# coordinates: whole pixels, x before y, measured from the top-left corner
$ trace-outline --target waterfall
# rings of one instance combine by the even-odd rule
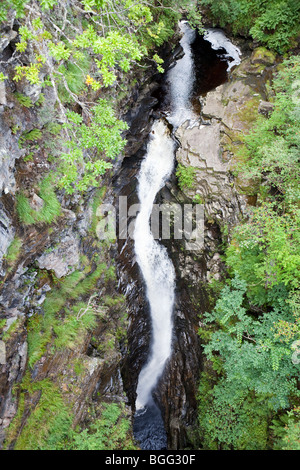
[[[164,120],[158,120],[153,124],[145,157],[142,162],[138,178],[138,193],[140,204],[140,211],[136,219],[134,234],[134,242],[136,258],[144,279],[147,299],[149,303],[152,329],[152,334],[149,357],[139,375],[137,387],[136,412],[134,422],[134,434],[143,449],[157,450],[167,448],[167,439],[161,414],[152,397],[152,393],[164,371],[166,364],[172,353],[173,313],[175,294],[175,270],[165,247],[155,240],[150,227],[151,215],[157,194],[164,186],[174,169],[175,144],[167,125]],[[183,49],[184,54],[169,71],[166,78],[169,84],[170,109],[166,117],[175,129],[188,120],[193,125],[198,118],[193,111],[191,101],[195,77],[192,48],[191,47],[196,35],[186,21],[181,21],[180,26],[182,37],[180,43]],[[234,60],[228,66],[228,70],[239,61],[239,49],[232,45],[223,33],[216,30],[208,30],[205,37],[212,45],[214,50],[225,49],[226,53],[225,58]]]
[[[171,355],[172,347],[173,310],[175,294],[175,271],[172,262],[168,256],[166,248],[155,240],[151,232],[150,223],[151,214],[156,195],[163,187],[173,171],[175,151],[174,143],[167,126],[161,119],[154,123],[152,128],[145,158],[142,163],[138,179],[138,193],[140,204],[140,211],[137,217],[134,234],[135,250],[136,256],[145,282],[147,299],[149,303],[152,327],[152,338],[150,355],[146,364],[141,371],[138,381],[136,405],[136,438],[139,433],[143,434],[144,448],[150,448],[145,443],[151,433],[151,445],[153,450],[153,435],[160,434],[156,439],[159,450],[165,444],[162,435],[164,431],[161,416],[154,404],[151,394],[164,370],[167,361]],[[168,118],[175,128],[183,122],[193,117],[191,110],[190,97],[194,79],[191,45],[195,37],[195,33],[186,22],[182,21],[180,27],[182,34],[181,44],[183,48],[184,55],[168,73],[168,80],[170,84],[171,110]],[[148,413],[148,424],[139,425],[139,418],[143,413]]]
[[[172,317],[174,299],[175,277],[174,268],[165,248],[154,240],[150,227],[150,218],[155,197],[158,192],[163,186],[173,170],[174,150],[174,145],[166,126],[162,121],[158,121],[153,124],[151,139],[148,148],[147,155],[142,164],[139,177],[139,196],[141,209],[137,217],[134,236],[137,261],[140,267],[145,281],[147,297],[149,301],[152,325],[152,343],[151,354],[147,364],[140,373],[137,390],[136,409],[143,408],[149,401],[152,391],[163,371],[165,364],[171,353]]]
[[[194,113],[190,102],[195,76],[191,46],[196,36],[196,31],[191,28],[185,20],[180,23],[180,30],[183,35],[180,44],[184,50],[184,55],[168,73],[168,77],[167,78],[170,85],[171,111],[168,120],[175,128],[187,120],[193,119],[197,118]]]

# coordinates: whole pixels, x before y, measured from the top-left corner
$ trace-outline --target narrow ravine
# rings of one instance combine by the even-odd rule
[[[175,155],[175,144],[166,123],[159,119],[154,124],[151,131],[151,139],[148,145],[147,152],[141,167],[138,179],[138,190],[140,205],[140,211],[137,217],[134,237],[137,260],[145,282],[147,299],[149,303],[152,326],[152,338],[150,355],[139,376],[137,390],[135,428],[135,434],[143,449],[162,449],[165,445],[166,439],[159,410],[155,404],[151,394],[163,372],[172,350],[173,313],[175,284],[175,271],[172,263],[168,256],[166,248],[157,242],[152,235],[150,225],[150,218],[156,195],[165,184],[173,171]],[[176,128],[185,121],[194,117],[190,99],[193,86],[194,74],[191,44],[195,38],[195,31],[191,29],[187,22],[183,21],[179,24],[182,35],[180,43],[183,49],[183,56],[168,73],[168,80],[170,85],[171,110],[167,120]],[[156,426],[153,426],[153,417],[155,417]]]
[[[186,21],[181,21],[180,26],[182,37],[180,41],[182,52],[179,59],[171,66],[164,79],[164,94],[159,97],[159,110],[156,114],[148,138],[148,144],[142,155],[142,159],[137,175],[133,165],[139,160],[131,159],[127,170],[125,164],[123,177],[128,172],[128,183],[125,190],[136,203],[131,184],[133,174],[136,174],[137,185],[136,192],[139,204],[139,212],[136,218],[133,239],[132,253],[127,255],[130,243],[121,244],[120,253],[133,278],[142,277],[145,298],[142,304],[132,305],[135,312],[134,323],[130,325],[130,355],[123,371],[129,394],[136,401],[132,404],[135,411],[134,422],[134,435],[141,448],[145,450],[159,450],[169,448],[170,438],[166,425],[171,407],[169,392],[170,368],[173,369],[179,358],[178,341],[178,322],[175,318],[178,310],[178,290],[176,284],[176,270],[169,253],[170,241],[158,240],[151,230],[151,214],[159,196],[174,176],[175,158],[178,142],[175,136],[176,130],[188,121],[189,128],[199,125],[199,106],[195,101],[199,86],[196,82],[202,62],[201,51],[199,51],[200,65],[197,61],[193,44],[198,38],[197,34]],[[211,89],[226,80],[226,68],[230,71],[232,59],[237,63],[239,59],[239,50],[227,40],[226,36],[219,30],[208,30],[206,40],[201,40],[208,56],[214,50],[212,65],[215,64],[221,76],[212,83],[205,83],[204,89]],[[132,289],[126,295],[137,298],[143,300],[142,291]],[[186,400],[190,400],[190,390],[185,390],[188,394]],[[134,273],[136,263],[140,271]],[[208,74],[205,80],[211,81]],[[225,67],[217,65],[223,62]],[[204,70],[207,66],[204,59]],[[200,75],[202,81],[203,70]]]

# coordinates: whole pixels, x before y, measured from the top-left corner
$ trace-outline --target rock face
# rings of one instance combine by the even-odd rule
[[[0,141],[0,193],[4,192],[5,193],[9,192],[14,194],[16,190],[16,186],[14,174],[15,161],[23,155],[24,155],[24,150],[21,150],[18,145],[18,141],[15,136],[13,136],[11,129],[5,124],[1,118],[1,108],[0,111],[0,124],[1,128]]]
[[[76,424],[82,423],[88,418],[88,405],[101,399],[128,403],[134,408],[138,375],[148,355],[151,332],[148,308],[143,282],[135,260],[132,239],[119,240],[118,256],[112,247],[99,247],[95,234],[91,235],[93,195],[87,195],[84,201],[58,196],[62,206],[61,216],[50,226],[46,224],[22,225],[17,217],[15,194],[26,188],[32,209],[41,211],[44,203],[32,188],[50,165],[40,148],[35,164],[22,160],[26,152],[17,145],[21,135],[35,129],[43,129],[51,120],[54,112],[55,98],[51,90],[44,90],[45,104],[40,110],[22,107],[16,100],[16,86],[10,81],[0,84],[0,314],[2,337],[0,344],[0,447],[4,441],[10,424],[18,412],[18,394],[14,395],[27,371],[33,381],[52,380],[73,408]],[[205,208],[205,248],[200,252],[186,252],[179,241],[170,241],[166,246],[176,268],[177,286],[174,325],[173,355],[155,392],[155,396],[160,405],[168,434],[168,445],[171,450],[196,445],[192,437],[197,419],[197,381],[202,365],[201,346],[198,334],[199,322],[198,315],[208,309],[207,282],[220,276],[222,268],[219,246],[221,239],[220,229],[225,223],[234,224],[246,207],[245,198],[237,193],[248,184],[234,180],[230,173],[234,147],[239,144],[239,134],[248,129],[252,111],[256,112],[261,98],[260,112],[268,113],[267,96],[261,89],[262,67],[271,67],[265,54],[260,53],[243,62],[234,72],[232,80],[201,97],[195,96],[198,111],[201,103],[201,119],[193,128],[186,123],[177,130],[176,138],[181,143],[175,158],[184,166],[193,166],[196,171],[196,188],[180,192],[175,175],[158,196],[158,202],[191,202],[196,193],[203,200]],[[104,257],[109,270],[110,257],[117,255],[119,290],[127,297],[127,304],[121,303],[117,307],[116,297],[119,293],[114,281],[106,282],[106,271],[93,287],[98,295],[95,299],[94,308],[100,305],[103,297],[107,297],[107,308],[100,312],[100,319],[93,331],[88,331],[76,347],[70,347],[67,351],[53,350],[54,332],[36,361],[28,368],[28,359],[32,352],[28,346],[28,326],[32,318],[39,319],[44,317],[45,302],[56,287],[68,276],[76,271],[86,276],[97,269],[99,255]],[[137,89],[133,96],[130,109],[125,117],[131,128],[128,137],[127,158],[116,163],[113,185],[115,199],[120,195],[128,196],[128,205],[138,202],[136,192],[136,177],[146,147],[147,139],[153,120],[158,114],[161,87],[156,81],[148,82],[141,92]],[[11,18],[11,28],[1,34],[0,45],[1,60],[10,60],[17,33],[12,29],[15,18]],[[20,83],[18,91],[30,98],[33,105],[38,99],[42,89]],[[27,403],[18,428],[21,432],[40,397],[36,396]],[[11,261],[4,258],[14,239],[20,239],[21,245]],[[223,65],[215,58],[214,67],[217,72],[224,70]],[[128,312],[128,324],[123,323],[124,312]],[[177,49],[168,64],[181,52]],[[104,351],[100,347],[108,344],[113,346]],[[55,314],[63,319],[63,312],[59,310]],[[113,196],[111,191],[107,197],[110,203]],[[78,373],[78,364],[84,368]],[[243,119],[248,112],[249,120]],[[9,445],[14,448],[13,438]],[[91,299],[84,297],[85,303]]]
[[[10,245],[14,238],[15,230],[12,224],[12,221],[4,207],[4,206],[0,201],[0,275],[1,273],[1,269],[3,262],[3,258],[7,252]]]

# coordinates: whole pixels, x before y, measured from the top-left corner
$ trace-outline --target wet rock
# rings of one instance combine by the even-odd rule
[[[6,347],[4,342],[2,341],[0,341],[0,365],[4,365],[6,362]]]
[[[0,105],[5,105],[7,104],[6,93],[5,85],[4,81],[1,81],[0,84]]]
[[[17,410],[17,400],[13,393],[13,388],[17,382],[21,380],[25,371],[27,356],[27,349],[26,334],[24,326],[24,319],[18,316],[14,329],[5,341],[5,362],[2,366],[0,363],[0,448],[5,437],[6,430],[14,416]]]
[[[14,194],[16,190],[16,185],[14,173],[15,161],[19,158],[24,154],[24,150],[20,149],[18,145],[18,140],[12,133],[10,128],[5,124],[0,115],[0,126],[1,130],[0,137],[0,195],[3,191],[6,193],[10,192],[10,193]]]
[[[211,118],[222,119],[224,115],[225,109],[223,102],[222,103],[224,86],[222,84],[214,90],[208,93],[205,99],[201,100],[202,102],[202,114],[204,117]]]
[[[190,129],[184,125],[180,127],[175,136],[181,141],[181,147],[176,156],[179,162],[186,166],[192,166],[198,168],[211,168],[215,172],[226,173],[226,165],[223,164],[220,158],[221,151],[220,150],[220,123],[214,123],[211,125],[203,125],[195,126]]]
[[[13,30],[10,30],[5,33],[2,32],[1,34],[0,41],[0,55],[4,50],[10,43],[12,41],[15,39],[18,33],[17,32]]]
[[[0,276],[5,274],[2,270],[3,258],[7,252],[8,248],[13,240],[15,235],[15,229],[12,224],[12,221],[9,216],[3,205],[0,200]]]

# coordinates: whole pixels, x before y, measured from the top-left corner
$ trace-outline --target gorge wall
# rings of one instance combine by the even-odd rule
[[[130,417],[134,408],[138,375],[147,358],[151,329],[144,287],[134,254],[133,242],[130,238],[109,244],[100,243],[95,230],[100,218],[96,209],[101,202],[116,203],[118,196],[127,196],[128,207],[137,202],[136,179],[146,148],[148,135],[155,117],[160,116],[166,82],[156,75],[139,79],[135,87],[130,88],[130,94],[122,111],[130,127],[125,158],[116,162],[112,174],[105,178],[101,190],[88,192],[85,197],[67,197],[61,192],[56,194],[62,209],[52,223],[22,224],[17,211],[17,196],[21,191],[26,192],[32,208],[42,208],[46,204],[38,190],[41,172],[51,167],[45,142],[51,140],[51,123],[55,98],[49,89],[43,90],[9,81],[9,87],[0,87],[0,191],[0,287],[1,355],[0,368],[0,444],[13,449],[21,432],[29,440],[29,419],[40,399],[42,393],[30,391],[25,379],[28,373],[35,382],[50,380],[73,411],[75,425],[87,423],[101,415],[102,401],[122,403],[124,416]],[[200,370],[210,366],[203,361],[198,330],[201,325],[201,314],[210,307],[211,281],[223,275],[222,244],[226,236],[225,225],[234,225],[253,200],[252,182],[236,180],[231,172],[242,133],[247,131],[258,112],[268,112],[266,84],[275,60],[260,49],[252,51],[247,44],[239,44],[243,51],[242,63],[227,75],[227,62],[199,37],[194,45],[197,79],[193,102],[200,121],[193,127],[183,124],[177,131],[178,147],[176,158],[181,165],[195,167],[195,186],[179,190],[175,173],[158,195],[157,202],[190,203],[197,194],[205,210],[205,243],[202,252],[187,252],[180,240],[165,243],[176,270],[177,283],[174,322],[173,354],[155,392],[155,397],[160,406],[167,431],[169,449],[194,448],[201,445],[197,439],[197,384]],[[64,323],[73,307],[78,320],[74,337],[62,338],[57,324],[51,325],[44,321],[47,312]],[[12,20],[11,29],[3,31],[0,47],[1,60],[9,61],[15,48],[16,30]],[[19,138],[35,129],[42,131],[36,138],[37,149],[19,148]],[[182,50],[167,46],[164,51],[167,69],[180,55]],[[85,309],[91,309],[96,320],[89,328],[83,328],[79,320]],[[32,107],[25,107],[16,97],[18,92],[31,99]]]

